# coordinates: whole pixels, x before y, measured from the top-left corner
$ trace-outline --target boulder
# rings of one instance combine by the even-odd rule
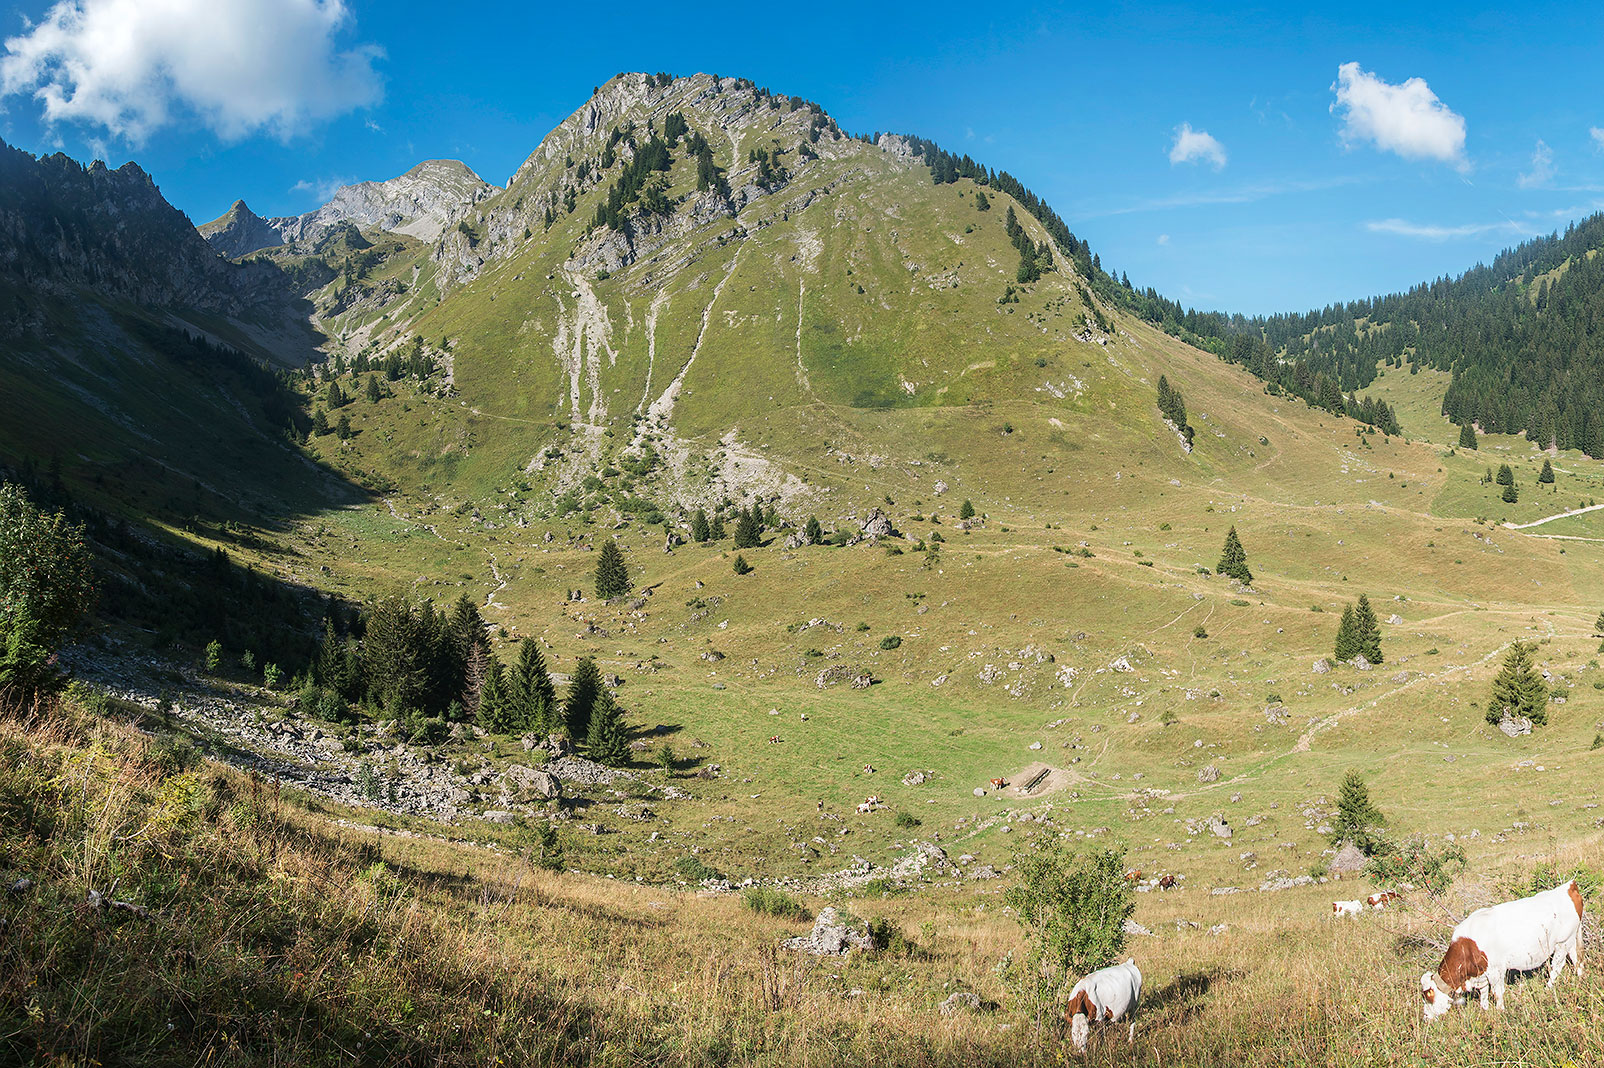
[[[1204,783],[1212,783],[1218,780],[1220,776],[1220,772],[1218,768],[1215,764],[1210,763],[1200,770],[1197,776],[1198,781]]]
[[[950,1017],[965,1011],[978,1011],[981,1007],[980,998],[974,992],[960,991],[952,994],[941,1003],[939,1007],[940,1016]]]
[[[1329,673],[1331,669],[1330,663],[1326,659],[1322,658],[1316,660],[1312,667],[1312,672],[1316,674],[1322,674]]]
[[[871,508],[864,520],[862,527],[862,537],[875,539],[895,536],[896,532],[890,519],[879,508]]]
[[[509,811],[499,810],[487,810],[481,815],[485,821],[498,824],[511,824],[515,822],[517,818],[515,813]]]
[[[1393,626],[1402,625],[1403,621],[1401,617],[1395,613],[1390,615],[1386,621],[1388,624]]]
[[[784,948],[799,950],[816,956],[833,955],[843,955],[855,948],[862,949],[872,948],[872,942],[865,923],[852,924],[842,919],[834,906],[824,908],[818,915],[812,930],[808,935],[787,939],[783,944]]]
[[[1339,879],[1348,876],[1362,873],[1366,863],[1365,855],[1351,842],[1346,842],[1339,850],[1329,865],[1330,874]]]
[[[1532,721],[1526,717],[1510,715],[1506,713],[1498,724],[1500,731],[1509,737],[1513,738],[1530,734],[1532,730]]]
[[[554,800],[562,797],[562,784],[556,776],[546,771],[521,765],[510,765],[505,774],[505,782],[510,792],[515,794],[521,799],[534,798],[544,800]]]
[[[1216,813],[1209,818],[1208,829],[1219,838],[1230,841],[1233,832],[1227,821],[1220,814]]]
[[[1367,671],[1371,670],[1373,666],[1362,653],[1352,661],[1354,667],[1358,670],[1363,671]]]
[[[1137,935],[1147,936],[1152,934],[1151,930],[1131,919],[1126,919],[1123,924],[1123,929],[1125,934],[1134,936]]]

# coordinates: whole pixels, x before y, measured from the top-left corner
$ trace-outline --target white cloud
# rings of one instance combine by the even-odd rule
[[[1183,123],[1175,130],[1175,139],[1169,152],[1169,158],[1172,165],[1183,163],[1193,163],[1204,160],[1209,161],[1217,171],[1226,165],[1226,153],[1220,142],[1205,131],[1194,131],[1188,123]]]
[[[166,124],[196,118],[223,138],[233,140],[264,128],[285,139],[315,122],[377,102],[383,90],[372,63],[383,54],[373,45],[338,51],[333,39],[352,19],[343,0],[58,0],[41,21],[5,41],[0,60],[0,96],[30,94],[39,102],[47,122],[80,122],[136,143]]]
[[[1160,233],[1156,239],[1156,243],[1161,246],[1167,246],[1170,241],[1170,235],[1166,233]]]
[[[346,176],[338,176],[312,180],[303,179],[297,182],[288,191],[297,194],[311,194],[320,205],[329,201],[340,188],[354,183],[356,179]]]
[[[1346,143],[1369,142],[1382,151],[1390,151],[1408,159],[1434,159],[1468,169],[1464,153],[1466,126],[1464,118],[1446,107],[1421,78],[1411,78],[1395,86],[1349,62],[1339,66],[1338,81],[1331,86],[1337,97],[1330,109],[1333,114],[1342,114],[1342,137]]]
[[[1604,128],[1596,127],[1590,127],[1589,132],[1595,146],[1595,149],[1604,151]]]
[[[1555,173],[1552,150],[1540,138],[1536,144],[1531,162],[1531,170],[1519,175],[1518,182],[1521,188],[1533,188],[1548,185]]]
[[[1509,220],[1492,223],[1470,224],[1455,226],[1413,223],[1398,217],[1366,222],[1367,231],[1439,241],[1478,236],[1494,233],[1504,233],[1516,236],[1531,236],[1537,233],[1537,229]]]

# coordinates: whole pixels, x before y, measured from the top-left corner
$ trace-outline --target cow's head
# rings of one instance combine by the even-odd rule
[[[1461,936],[1451,942],[1436,973],[1424,973],[1421,982],[1421,992],[1423,1000],[1423,1017],[1427,1022],[1441,1018],[1453,1007],[1469,986],[1485,975],[1488,967],[1488,959],[1475,940]]]
[[[1083,989],[1075,993],[1066,1007],[1065,1016],[1070,1022],[1071,1040],[1077,1052],[1085,1052],[1089,1033],[1090,1020],[1095,1018],[1098,1010]]]
[[[1454,995],[1443,989],[1434,973],[1428,972],[1421,977],[1421,988],[1423,1019],[1428,1022],[1439,1019],[1451,1009],[1455,1000]]]

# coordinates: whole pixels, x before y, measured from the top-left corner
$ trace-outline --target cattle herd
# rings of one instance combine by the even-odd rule
[[[1569,960],[1579,976],[1583,971],[1581,952],[1584,903],[1575,879],[1562,885],[1524,898],[1478,909],[1456,926],[1437,971],[1424,973],[1420,982],[1424,1020],[1437,1020],[1475,992],[1483,1009],[1491,1004],[1502,1009],[1507,972],[1548,968],[1548,986],[1552,987]],[[1084,1053],[1092,1024],[1128,1021],[1127,1040],[1134,1042],[1134,1022],[1129,1022],[1141,995],[1142,976],[1133,958],[1088,974],[1074,986],[1064,1013],[1075,1049]],[[1361,899],[1333,902],[1333,917],[1355,917],[1367,908],[1380,911],[1399,899],[1399,893],[1387,890]]]

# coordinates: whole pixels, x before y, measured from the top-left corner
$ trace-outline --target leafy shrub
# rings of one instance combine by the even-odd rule
[[[899,648],[902,642],[901,636],[896,635],[890,635],[881,639],[878,646],[883,650],[893,650]]]
[[[1423,837],[1414,836],[1398,842],[1382,839],[1375,841],[1375,850],[1365,870],[1382,885],[1391,886],[1407,882],[1438,896],[1446,891],[1466,865],[1465,853],[1455,843],[1431,847]]]
[[[1205,627],[1201,623],[1194,628],[1193,634],[1194,638],[1203,639],[1209,637]]]
[[[914,949],[913,944],[906,936],[901,927],[886,917],[869,919],[866,926],[868,936],[873,950],[906,956]]]
[[[802,922],[812,919],[810,913],[799,901],[782,891],[771,887],[753,886],[745,890],[742,897],[743,905],[749,910],[758,914]]]
[[[1125,851],[1116,847],[1079,851],[1055,839],[1014,855],[1019,881],[1005,892],[1004,899],[1028,934],[1028,949],[1022,965],[1010,968],[1008,973],[1033,1011],[1050,1010],[1070,976],[1082,975],[1112,963],[1123,953],[1127,939],[1123,925],[1135,910],[1134,887],[1125,877]]]
[[[899,811],[893,821],[895,826],[899,828],[909,829],[920,826],[923,821],[909,813]]]
[[[676,860],[673,867],[676,873],[688,882],[695,884],[700,884],[709,879],[716,879],[721,877],[719,872],[694,855],[687,854]]]

